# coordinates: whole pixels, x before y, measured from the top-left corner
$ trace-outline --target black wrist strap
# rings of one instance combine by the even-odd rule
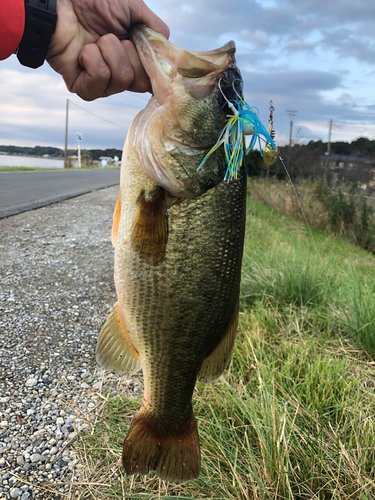
[[[56,0],[25,0],[25,28],[23,36],[17,52],[17,57],[22,65],[33,68],[38,68],[43,64],[47,54],[51,37],[55,30],[57,18],[56,11]]]

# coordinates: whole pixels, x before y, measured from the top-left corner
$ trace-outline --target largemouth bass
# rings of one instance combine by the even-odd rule
[[[245,226],[246,174],[243,168],[239,171],[238,180],[223,182],[227,166],[223,150],[219,150],[198,167],[217,140],[230,112],[225,100],[242,93],[240,74],[235,62],[235,46],[232,41],[219,49],[207,52],[189,52],[173,45],[162,36],[143,26],[136,26],[131,34],[141,60],[151,80],[153,95],[145,109],[136,116],[129,131],[124,148],[121,170],[120,192],[113,218],[112,240],[115,247],[115,282],[118,301],[100,333],[97,348],[97,360],[102,367],[118,374],[133,374],[142,367],[144,379],[143,405],[133,420],[124,443],[122,461],[127,474],[155,472],[163,480],[182,481],[197,478],[200,470],[200,450],[197,424],[192,407],[192,397],[196,381],[211,382],[221,375],[229,360],[237,330],[240,277]]]

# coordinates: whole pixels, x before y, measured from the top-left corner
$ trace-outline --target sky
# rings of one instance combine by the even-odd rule
[[[183,48],[201,51],[212,50],[231,40],[235,41],[237,49],[236,58],[243,77],[246,103],[259,110],[259,117],[266,125],[269,114],[269,101],[273,100],[276,141],[281,146],[289,142],[290,120],[287,110],[297,111],[293,124],[293,143],[306,143],[312,140],[328,141],[329,121],[333,120],[332,141],[352,141],[359,137],[375,138],[375,20],[375,3],[368,0],[262,0],[238,0],[234,2],[221,0],[153,0],[145,3],[169,25],[171,33],[170,41]],[[46,62],[38,71],[22,67],[14,55],[0,63],[0,145],[10,144],[24,146],[44,145],[64,148],[66,103],[69,98],[69,124],[68,147],[76,147],[76,133],[82,133],[82,148],[122,148],[130,122],[146,104],[151,95],[126,92],[88,103],[68,92],[61,77],[52,70]]]

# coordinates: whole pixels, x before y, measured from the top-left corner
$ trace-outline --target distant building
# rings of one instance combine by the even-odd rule
[[[102,168],[109,167],[118,167],[119,165],[119,159],[116,155],[114,158],[101,156],[99,159],[101,162],[101,166]]]
[[[334,154],[329,155],[320,155],[320,166],[325,172],[325,177],[329,176],[334,181],[340,179],[352,182],[357,182],[359,187],[362,189],[375,189],[375,160],[364,157],[344,155]]]
[[[68,156],[65,164],[65,168],[79,168],[79,165],[78,156],[74,155],[70,155],[72,156]],[[81,167],[92,167],[92,160],[90,155],[88,154],[82,154],[81,157]]]
[[[354,168],[359,165],[368,166],[373,166],[375,161],[364,157],[348,156],[346,155],[332,154],[330,155],[320,155],[320,163],[322,167],[328,165],[332,169],[339,173],[340,169],[349,168]]]

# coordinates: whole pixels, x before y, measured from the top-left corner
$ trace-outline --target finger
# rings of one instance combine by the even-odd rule
[[[165,22],[161,19],[141,0],[129,0],[129,6],[131,17],[131,24],[142,23],[151,29],[163,35],[168,39],[170,34],[169,28]]]
[[[151,83],[149,77],[146,72],[140,60],[136,49],[133,43],[129,40],[123,40],[121,43],[125,48],[129,61],[133,69],[134,74],[134,78],[132,84],[128,88],[129,91],[144,93],[145,92],[151,91]]]
[[[145,92],[150,90],[151,86],[149,78],[140,61],[136,50],[132,42],[128,40],[124,40],[120,41],[114,34],[109,34],[104,36],[97,42],[104,59],[111,72],[111,77],[105,92],[106,96],[121,92],[126,90],[130,90],[138,92]]]
[[[76,93],[84,100],[90,101],[103,96],[111,78],[111,71],[104,59],[99,47],[97,43],[91,43],[84,46],[79,55],[79,62],[83,69],[72,86],[71,91]]]

